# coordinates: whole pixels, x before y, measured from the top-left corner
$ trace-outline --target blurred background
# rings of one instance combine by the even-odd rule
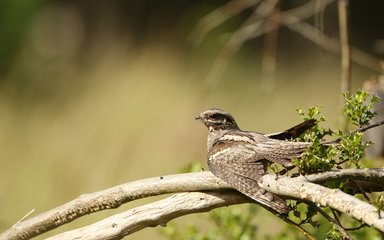
[[[28,0],[0,1],[0,231],[4,231],[31,210],[41,213],[75,198],[81,194],[97,191],[123,183],[144,178],[178,173],[191,163],[198,163],[206,169],[206,127],[193,119],[200,111],[214,107],[222,108],[235,116],[242,129],[269,132],[284,130],[301,121],[295,109],[320,105],[329,126],[337,126],[340,113],[340,58],[330,37],[338,43],[339,31],[337,1],[280,1],[269,11],[267,1],[180,0],[176,1],[152,1],[119,0],[99,2],[92,1]],[[350,45],[364,52],[352,60],[351,91],[361,88],[364,81],[381,74],[380,63],[376,60],[384,55],[384,21],[382,17],[383,1],[375,0],[368,4],[361,1],[349,1]],[[303,13],[299,12],[303,24],[292,28],[278,24],[263,15],[285,18],[276,11],[300,10],[303,6],[309,8]],[[83,225],[143,203],[126,204],[122,209],[108,211],[80,219],[38,239]],[[129,239],[163,238],[156,227],[136,233]],[[244,37],[248,25],[256,28]],[[308,26],[318,31],[313,34]],[[315,36],[312,42],[308,36]]]

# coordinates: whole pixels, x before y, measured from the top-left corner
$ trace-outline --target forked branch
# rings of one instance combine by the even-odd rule
[[[105,231],[106,236],[116,234],[109,231],[117,231],[116,239],[149,226],[162,225],[174,218],[194,212],[208,211],[213,208],[252,201],[236,192],[210,172],[193,173],[172,175],[141,180],[121,185],[95,193],[83,195],[72,201],[47,212],[15,224],[12,228],[0,235],[0,240],[11,239],[29,239],[60,226],[86,214],[111,208],[115,208],[124,203],[137,199],[169,193],[184,192],[210,191],[209,195],[200,193],[183,193],[158,204],[168,203],[172,211],[156,212],[156,205],[143,206],[107,219],[105,223],[96,223],[80,231],[87,231],[97,226],[110,226],[99,231]],[[384,220],[380,219],[378,210],[371,205],[338,190],[326,188],[310,182],[323,183],[335,179],[350,178],[370,182],[384,182],[384,169],[357,169],[355,170],[339,170],[292,178],[286,177],[280,177],[276,180],[275,175],[267,175],[262,178],[261,186],[271,192],[290,198],[305,199],[319,205],[334,208],[362,221],[384,232]],[[137,220],[137,226],[132,225],[135,216],[141,219],[145,214],[148,218],[144,222]],[[384,186],[375,190],[380,191],[384,190]],[[184,205],[182,199],[189,199]],[[153,214],[152,221],[150,217],[151,210]],[[121,222],[115,221],[121,218]]]

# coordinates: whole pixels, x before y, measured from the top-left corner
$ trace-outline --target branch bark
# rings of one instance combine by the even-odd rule
[[[123,204],[137,199],[170,193],[193,191],[197,191],[226,189],[230,188],[227,184],[215,177],[209,172],[202,172],[198,173],[180,174],[152,178],[136,181],[120,185],[101,191],[89,194],[84,194],[73,200],[56,208],[24,221],[19,222],[14,225],[7,231],[0,235],[0,240],[10,240],[29,239],[70,222],[82,216],[108,209],[117,208]]]
[[[48,240],[59,240],[63,239],[70,240],[84,240],[121,239],[126,236],[147,227],[164,226],[171,220],[178,217],[193,213],[206,212],[215,208],[249,202],[253,201],[238,192],[233,191],[215,192],[194,192],[177,194],[165,199],[129,210],[125,212],[118,214],[88,226],[63,233],[47,239]]]
[[[361,180],[380,183],[384,178],[384,168],[373,168],[371,169],[349,169],[335,170],[319,173],[297,177],[298,179],[302,178],[304,182],[305,181],[315,183],[322,183],[338,179],[343,179],[352,178],[355,180]],[[380,191],[384,191],[384,185],[383,187]]]
[[[276,180],[276,176],[270,175],[266,175],[259,181],[259,185],[266,190],[270,192],[288,197],[309,201],[315,204],[335,209],[367,224],[374,227],[384,233],[384,220],[380,217],[384,212],[380,211],[375,207],[357,198],[345,193],[338,189],[330,189],[314,183],[306,182],[298,178],[294,178],[280,177]]]
[[[124,203],[137,199],[163,194],[180,192],[215,191],[201,195],[194,193],[185,193],[172,198],[155,203],[131,210],[111,220],[104,220],[108,223],[98,223],[82,229],[81,231],[95,231],[94,226],[108,226],[100,230],[113,238],[123,236],[149,226],[161,225],[176,217],[196,212],[208,211],[213,208],[252,201],[235,192],[225,183],[216,177],[210,172],[193,173],[172,175],[152,178],[131,182],[98,192],[82,195],[76,199],[40,215],[17,223],[7,231],[0,235],[0,240],[11,239],[29,239],[69,222],[79,217],[94,212],[117,207]],[[260,185],[268,191],[290,198],[304,199],[323,206],[328,206],[343,212],[368,224],[384,232],[384,220],[380,219],[378,210],[371,205],[338,190],[326,188],[310,182],[321,183],[336,179],[349,178],[380,183],[384,180],[384,169],[347,169],[291,178],[279,176],[277,180],[275,175],[267,175],[263,177]],[[163,204],[172,202],[171,211],[167,211]],[[143,218],[146,211],[154,213],[152,220],[150,214]],[[137,221],[137,226],[132,226],[131,222]],[[119,225],[107,225],[115,222]],[[113,231],[118,231],[120,235],[116,235]],[[155,212],[164,209],[163,213]],[[190,199],[185,202],[181,199]],[[115,220],[120,218],[121,222]]]

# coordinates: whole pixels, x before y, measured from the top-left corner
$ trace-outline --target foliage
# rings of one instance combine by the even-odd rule
[[[378,102],[378,97],[374,95],[369,95],[369,93],[362,91],[358,91],[354,94],[350,94],[346,93],[343,94],[345,100],[344,105],[344,114],[346,118],[352,122],[352,124],[360,128],[369,125],[370,120],[377,114],[372,109],[373,103]]]
[[[341,233],[336,227],[332,227],[332,229],[328,232],[326,236],[326,240],[342,240],[344,239],[342,234]]]
[[[312,142],[312,146],[300,157],[293,160],[293,164],[297,167],[299,174],[308,174],[353,166],[357,168],[361,166],[365,151],[371,143],[363,141],[363,134],[360,130],[368,125],[376,113],[372,109],[372,103],[378,100],[364,91],[359,91],[354,94],[345,94],[344,115],[355,129],[354,131],[333,130],[324,128],[318,125],[326,120],[321,113],[319,107],[312,107],[306,111],[299,109],[298,113],[304,120],[315,119],[318,124],[294,140]],[[217,209],[205,215],[205,219],[209,222],[210,228],[205,232],[195,226],[190,226],[183,230],[179,230],[173,223],[165,229],[164,233],[171,239],[209,240],[214,239],[254,239],[261,230],[255,224],[260,222],[257,209],[253,205],[249,205],[246,209],[235,206],[227,208]],[[308,231],[316,237],[329,240],[345,239],[343,235],[338,228],[321,215],[333,215],[336,222],[341,221],[343,226],[349,226],[351,230],[347,233],[358,239],[378,239],[379,232],[362,225],[359,221],[342,216],[328,209],[322,210],[320,215],[318,206],[290,199],[289,204],[291,210],[288,218]],[[297,231],[293,230],[291,226],[287,225],[281,232],[274,231],[272,236],[268,234],[264,239],[304,239],[303,235]],[[347,181],[338,180],[328,184],[327,187],[336,188],[348,192]],[[381,210],[384,205],[384,198],[381,194],[373,203]],[[336,140],[328,141],[324,139],[336,136]],[[272,167],[277,169],[279,167],[274,165]]]
[[[334,159],[337,153],[336,149],[331,145],[328,146],[321,143],[325,136],[331,136],[334,132],[330,129],[326,129],[319,126],[319,123],[325,121],[325,117],[320,113],[320,107],[313,107],[309,108],[307,112],[301,109],[296,110],[304,120],[315,119],[317,123],[316,125],[297,139],[299,141],[313,142],[312,146],[299,158],[293,160],[293,164],[298,167],[300,173],[310,173],[322,171],[326,171],[332,169],[336,163]]]
[[[378,209],[383,210],[384,210],[384,195],[379,195],[374,201],[373,203]]]
[[[363,134],[358,130],[369,125],[369,123],[376,114],[372,109],[372,104],[378,100],[378,98],[363,91],[358,91],[354,94],[343,94],[345,100],[344,107],[344,116],[358,131],[346,132],[339,130],[336,131],[316,126],[298,139],[300,141],[309,141],[314,143],[301,157],[293,160],[293,164],[298,167],[300,174],[307,174],[326,171],[336,168],[340,168],[343,163],[350,165],[355,165],[358,169],[360,166],[360,161],[364,156],[366,149],[372,144],[363,140]],[[298,111],[299,115],[305,120],[314,119],[319,123],[326,120],[320,113],[319,107],[313,107],[306,112],[300,109]],[[324,142],[324,137],[335,135],[339,137],[336,141]]]

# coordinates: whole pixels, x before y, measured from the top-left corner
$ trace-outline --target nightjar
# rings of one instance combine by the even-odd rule
[[[266,172],[267,165],[272,162],[278,163],[284,166],[291,166],[291,159],[299,156],[312,144],[308,142],[297,142],[280,140],[291,136],[295,137],[302,132],[311,127],[315,124],[314,120],[305,122],[281,133],[268,135],[250,131],[241,131],[231,114],[219,109],[210,109],[200,113],[196,118],[202,121],[207,127],[209,131],[208,136],[208,166],[211,172],[237,190],[251,198],[265,207],[280,213],[288,213],[288,208],[284,200],[260,188],[257,182]]]

